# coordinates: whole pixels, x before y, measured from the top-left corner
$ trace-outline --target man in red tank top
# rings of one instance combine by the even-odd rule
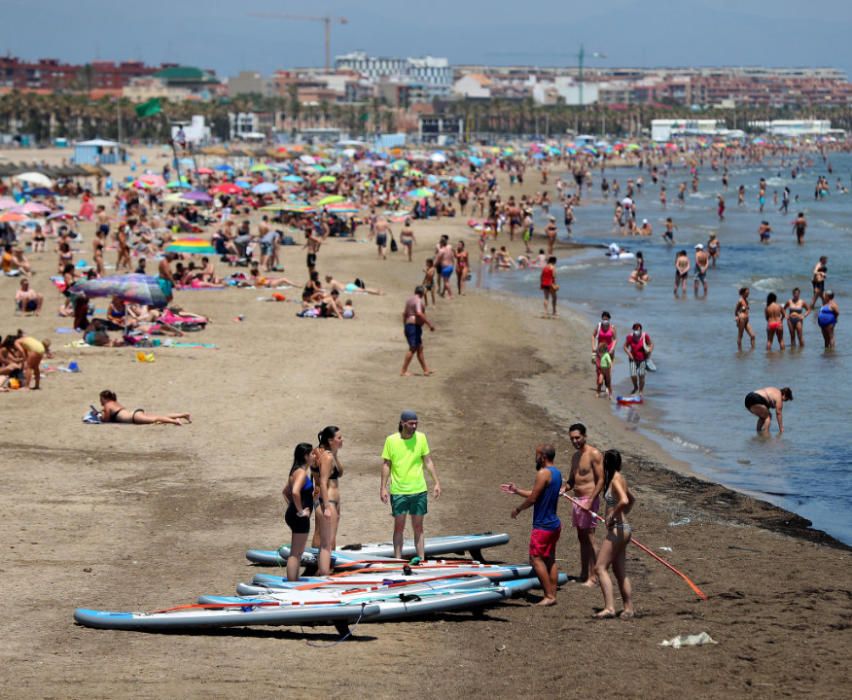
[[[632,393],[638,393],[641,397],[644,391],[646,368],[646,362],[653,350],[653,344],[649,336],[643,332],[641,323],[634,323],[632,327],[632,333],[627,336],[623,347],[629,359],[630,374],[633,385]]]

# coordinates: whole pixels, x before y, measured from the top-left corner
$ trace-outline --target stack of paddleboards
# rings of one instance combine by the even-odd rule
[[[473,559],[437,559],[433,557],[456,552],[475,551],[507,542],[509,535],[487,533],[478,535],[426,539],[426,561],[391,558],[393,548],[391,542],[355,545],[335,551],[333,558],[335,571],[331,576],[301,578],[294,583],[279,575],[257,573],[250,583],[239,583],[236,596],[202,595],[195,603],[148,612],[113,612],[78,608],[73,617],[81,625],[105,629],[164,631],[183,629],[259,625],[333,625],[343,632],[352,623],[397,620],[421,615],[480,608],[539,586],[530,566],[485,564]],[[276,550],[249,550],[249,560],[282,566],[289,551],[287,547]],[[317,560],[317,550],[308,550],[302,560],[308,567]],[[413,542],[405,542],[403,556],[414,553]]]

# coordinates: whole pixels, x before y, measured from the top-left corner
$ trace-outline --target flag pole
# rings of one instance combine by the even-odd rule
[[[686,575],[650,549],[641,543],[632,536],[630,542],[637,547],[660,563],[684,580],[698,597],[702,600],[707,600],[708,596],[692,581]],[[581,503],[566,493],[562,493],[563,496],[578,506],[583,507]],[[588,510],[591,515],[598,520],[605,523],[605,519],[594,511]]]

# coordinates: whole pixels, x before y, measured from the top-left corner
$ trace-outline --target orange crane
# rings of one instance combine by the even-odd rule
[[[253,12],[249,15],[255,17],[301,21],[323,22],[324,26],[325,46],[325,69],[328,71],[331,67],[331,27],[332,23],[338,23],[342,25],[348,24],[348,20],[344,17],[322,16],[308,16],[269,12]]]

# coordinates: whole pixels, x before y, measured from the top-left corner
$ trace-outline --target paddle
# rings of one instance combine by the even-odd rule
[[[707,600],[708,596],[692,581],[683,573],[650,549],[641,543],[633,536],[630,541],[633,544],[683,579],[701,600]],[[578,506],[583,507],[581,503],[566,493],[562,493],[563,496]],[[589,510],[593,517],[605,524],[605,519],[596,512]]]

